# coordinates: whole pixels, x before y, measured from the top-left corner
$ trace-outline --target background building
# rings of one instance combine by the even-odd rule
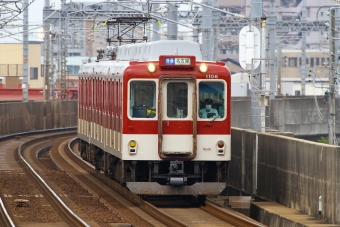
[[[23,45],[18,43],[0,43],[0,82],[2,85],[2,87],[11,88],[21,88],[22,75],[23,71],[22,69],[23,65]],[[29,88],[42,88],[44,83],[44,79],[41,73],[41,64],[40,60],[41,56],[41,46],[42,42],[31,41],[29,42],[28,61],[28,72]]]

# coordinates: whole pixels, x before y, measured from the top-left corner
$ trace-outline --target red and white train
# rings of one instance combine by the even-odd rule
[[[205,195],[218,194],[225,188],[229,162],[231,157],[230,147],[231,117],[230,105],[231,85],[230,72],[223,62],[202,61],[199,44],[190,41],[176,40],[163,40],[152,42],[126,45],[118,47],[116,59],[99,60],[84,65],[79,73],[78,124],[79,149],[81,156],[107,175],[128,188],[136,194],[143,195]]]

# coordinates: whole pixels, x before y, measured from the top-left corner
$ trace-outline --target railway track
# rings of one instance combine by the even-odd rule
[[[21,165],[13,163],[0,171],[0,190],[6,209],[2,214],[8,213],[11,217],[6,222],[6,215],[1,215],[0,226],[15,226],[14,223],[21,226],[32,226],[32,223],[39,223],[43,226],[55,226],[57,222],[59,226],[111,226],[118,223],[122,226],[254,226],[264,226],[243,215],[229,209],[223,208],[207,201],[201,207],[194,198],[186,199],[187,206],[167,207],[159,207],[150,201],[146,201],[135,195],[97,171],[91,166],[83,162],[72,149],[76,151],[77,145],[74,140],[68,142],[70,137],[75,137],[75,131],[71,136],[60,133],[45,135],[34,135],[7,139],[6,144],[11,144],[6,151],[13,152],[16,146],[20,147],[16,153]],[[43,219],[47,211],[49,218]],[[11,183],[3,188],[4,183]],[[18,187],[20,181],[24,183]],[[0,145],[4,141],[0,140]],[[28,188],[23,187],[25,184]]]
[[[67,133],[53,133],[50,135],[31,140],[21,145],[16,153],[16,157],[18,161],[23,168],[25,173],[33,180],[35,185],[54,208],[63,218],[66,222],[72,226],[79,227],[88,227],[90,226],[69,208],[40,176],[36,171],[33,166],[34,158],[38,156],[35,150],[43,144],[51,144],[53,140],[57,139],[59,140],[67,138],[75,135],[75,131]],[[15,201],[22,205],[26,204],[30,200],[22,199],[18,199]],[[39,143],[36,148],[34,145],[31,149],[30,147],[31,144],[36,144]],[[36,168],[40,164],[36,162]],[[28,163],[30,159],[31,163]],[[28,150],[29,152],[24,153]]]
[[[72,152],[75,143],[75,139],[65,150],[71,159],[90,171],[100,179],[107,185],[109,185],[116,190],[121,195],[128,199],[132,203],[144,210],[144,211],[163,223],[167,223],[168,226],[219,226],[265,226],[231,209],[223,208],[208,201],[206,201],[204,205],[200,205],[200,201],[195,197],[185,197],[190,206],[194,206],[195,211],[190,210],[186,207],[178,212],[176,207],[166,209],[162,208],[160,209],[150,203],[131,193],[103,175],[94,170],[94,168],[83,164],[84,163],[75,152]],[[200,224],[198,220],[203,220]],[[211,221],[210,224],[207,220]],[[190,214],[190,218],[188,218]]]

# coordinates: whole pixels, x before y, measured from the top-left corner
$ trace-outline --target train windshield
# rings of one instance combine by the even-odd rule
[[[169,82],[167,85],[167,117],[172,118],[186,118],[188,114],[188,84],[185,82]]]
[[[225,96],[224,98],[225,90],[225,86],[223,82],[219,82],[217,81],[211,82],[205,81],[199,83],[199,117],[202,118],[223,118],[225,114],[225,104],[224,106],[225,100]]]
[[[129,104],[130,112],[130,117],[135,118],[155,118],[156,114],[156,83],[153,81],[131,81],[130,84],[130,100]]]

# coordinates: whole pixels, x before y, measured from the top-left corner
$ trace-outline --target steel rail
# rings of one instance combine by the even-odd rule
[[[146,201],[143,200],[134,194],[122,187],[117,183],[113,181],[104,175],[99,173],[89,164],[81,159],[72,149],[73,145],[77,140],[76,137],[69,142],[67,147],[65,146],[65,151],[72,160],[83,167],[85,170],[94,175],[99,179],[106,184],[111,187],[134,204],[139,207],[146,212],[159,221],[170,224],[168,226],[187,226],[187,225],[173,218]],[[266,226],[254,220],[236,212],[232,210],[227,209],[223,209],[216,205],[208,201],[206,201],[204,206],[199,207],[206,212],[228,223],[233,224],[237,226],[244,227],[263,227]],[[197,203],[197,201],[190,200],[194,203]]]
[[[98,171],[91,166],[87,163],[82,160],[79,156],[75,154],[71,148],[72,144],[76,142],[77,138],[75,138],[68,143],[68,146],[65,146],[65,151],[72,160],[83,168],[88,172],[110,187],[132,203],[134,204],[154,218],[159,221],[163,223],[167,223],[168,226],[181,227],[188,226],[180,221],[168,215],[157,208],[151,204],[143,200],[136,195],[126,189],[119,184],[102,174],[98,174]]]
[[[207,201],[206,201],[204,206],[201,206],[201,209],[221,219],[222,220],[235,225],[239,227],[264,227],[267,225],[264,225],[254,220],[243,215],[239,215],[237,212],[227,209],[222,209],[216,205],[211,202]]]
[[[1,215],[0,222],[1,226],[6,227],[15,227],[15,225],[12,220],[7,211],[1,198],[0,199],[0,217]]]
[[[8,213],[4,203],[0,196],[0,226],[7,227],[14,227],[16,226]],[[0,136],[0,140],[1,142],[13,139],[17,137],[31,135],[38,135],[43,133],[46,132],[45,130],[37,130],[39,131],[35,131],[25,132],[13,134],[2,136]],[[77,129],[74,127],[69,128],[57,129],[47,130],[47,132],[56,132],[68,130],[73,130]]]
[[[20,163],[24,168],[25,172],[29,174],[34,180],[37,186],[48,200],[53,204],[57,211],[62,213],[66,219],[65,221],[72,226],[79,227],[89,227],[89,225],[79,217],[68,207],[66,205],[57,195],[47,184],[36,172],[31,166],[25,159],[22,155],[22,153],[27,146],[43,139],[49,139],[60,136],[60,134],[53,136],[46,136],[26,142],[19,147],[16,156]],[[73,131],[72,135],[75,133]]]

